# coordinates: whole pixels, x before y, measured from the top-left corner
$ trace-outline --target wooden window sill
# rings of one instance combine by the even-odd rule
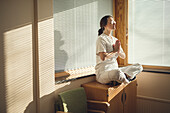
[[[146,65],[142,65],[143,67],[143,71],[146,72],[150,72],[161,73],[165,73],[170,74],[170,67],[162,66],[156,66]],[[133,64],[129,64],[127,65],[131,65]]]
[[[94,66],[89,66],[91,67],[77,69],[73,70],[66,71],[62,72],[55,73],[55,78],[56,84],[58,84],[71,81],[73,80],[77,80],[78,79],[87,77],[91,76],[95,76],[95,70]]]

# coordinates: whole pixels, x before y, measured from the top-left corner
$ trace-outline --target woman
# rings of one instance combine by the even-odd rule
[[[113,18],[112,16],[108,15],[102,18],[100,22],[100,27],[101,27],[98,32],[99,32],[98,37],[96,44],[96,64],[95,68],[96,72],[96,80],[101,83],[104,84],[108,83],[112,81],[117,81],[117,82],[126,84],[128,83],[135,78],[135,76],[143,70],[142,66],[139,64],[135,64],[133,65],[120,68],[118,68],[117,58],[119,57],[123,59],[125,59],[126,56],[122,48],[121,49],[121,44],[119,40],[111,35],[112,31],[116,29],[116,23]]]

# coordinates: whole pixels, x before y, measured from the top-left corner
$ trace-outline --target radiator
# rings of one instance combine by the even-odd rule
[[[137,113],[170,113],[170,100],[161,99],[159,98],[155,98],[151,97],[143,96],[138,95],[137,98]]]

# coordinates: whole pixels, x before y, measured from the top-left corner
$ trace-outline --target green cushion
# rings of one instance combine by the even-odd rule
[[[64,111],[65,112],[80,113],[87,113],[87,104],[86,95],[84,90],[85,89],[81,87],[79,88],[67,91],[60,93],[59,94],[59,102],[60,110]]]

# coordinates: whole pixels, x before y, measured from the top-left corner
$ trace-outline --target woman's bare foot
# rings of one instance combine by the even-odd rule
[[[128,74],[124,73],[127,79],[131,78],[130,77]]]
[[[124,73],[126,77],[129,81],[134,81],[132,80],[136,79],[136,75],[135,77],[131,79],[131,78],[128,74]]]

